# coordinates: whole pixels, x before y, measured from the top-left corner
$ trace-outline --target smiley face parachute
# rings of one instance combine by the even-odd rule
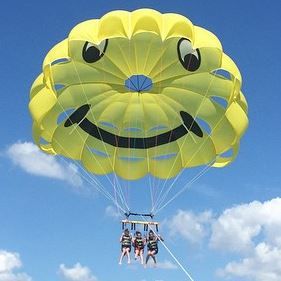
[[[248,125],[247,110],[247,103],[240,89],[242,81],[240,73],[234,62],[223,52],[221,44],[215,35],[203,28],[193,25],[189,19],[177,14],[162,14],[152,9],[141,9],[132,12],[122,11],[113,11],[98,19],[89,20],[79,24],[72,29],[68,37],[53,47],[47,55],[43,63],[43,70],[33,84],[31,90],[29,108],[32,116],[34,141],[45,153],[62,155],[68,158],[80,161],[84,167],[94,175],[106,175],[112,173],[126,180],[140,179],[148,174],[163,179],[175,177],[185,168],[207,165],[215,167],[223,167],[233,161],[237,154],[240,140]]]

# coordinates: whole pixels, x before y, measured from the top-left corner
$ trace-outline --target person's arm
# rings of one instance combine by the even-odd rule
[[[119,239],[120,243],[122,242],[123,234],[120,236],[120,241]]]

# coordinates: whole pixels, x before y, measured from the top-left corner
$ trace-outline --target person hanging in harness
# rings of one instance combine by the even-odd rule
[[[135,255],[135,259],[136,261],[139,256],[140,258],[141,264],[145,263],[144,262],[143,257],[145,242],[146,242],[142,235],[140,231],[136,231],[135,236],[133,239],[133,244],[135,251],[134,249]]]
[[[150,259],[151,256],[154,262],[155,267],[156,265],[156,256],[158,252],[158,241],[164,241],[162,237],[160,235],[156,235],[151,229],[147,238],[146,245],[147,243],[147,253],[145,265],[147,265],[149,259]]]
[[[132,236],[129,231],[128,229],[125,229],[120,238],[121,248],[121,254],[119,262],[120,266],[122,263],[123,258],[126,254],[128,259],[128,264],[130,264],[130,256],[132,240]]]

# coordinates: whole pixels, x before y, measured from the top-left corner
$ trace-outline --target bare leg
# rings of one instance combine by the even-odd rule
[[[136,261],[139,255],[139,251],[141,250],[137,249],[135,251],[135,259]]]
[[[127,247],[126,252],[128,259],[128,264],[130,264],[131,263],[130,258],[130,252],[128,248]]]
[[[123,249],[122,250],[122,251],[119,262],[120,266],[122,264],[122,260],[126,252],[125,248]]]
[[[151,252],[149,250],[146,257],[146,264],[147,264],[149,259],[151,255]]]
[[[140,250],[140,256],[141,264],[144,264],[143,254],[143,250],[144,249]]]
[[[155,267],[156,266],[156,262],[155,251],[152,251],[151,256],[154,262]]]

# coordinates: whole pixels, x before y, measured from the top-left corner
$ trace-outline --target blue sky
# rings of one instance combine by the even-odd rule
[[[1,225],[0,238],[0,281],[22,281],[31,280],[38,281],[61,280],[74,280],[73,271],[80,272],[82,277],[76,281],[140,280],[153,281],[188,280],[187,276],[178,268],[170,255],[161,247],[158,257],[163,268],[145,270],[137,264],[118,266],[120,226],[112,211],[112,204],[94,191],[90,185],[62,159],[47,160],[32,150],[31,119],[28,111],[29,91],[31,84],[40,71],[44,56],[53,45],[65,38],[70,30],[78,23],[91,18],[98,18],[109,11],[117,9],[132,10],[144,7],[153,8],[162,12],[173,12],[183,14],[194,23],[215,33],[221,41],[225,51],[238,65],[243,77],[243,90],[248,101],[250,125],[241,142],[240,152],[235,162],[224,169],[211,169],[187,191],[160,213],[158,219],[165,223],[161,231],[167,245],[196,280],[225,280],[228,276],[234,280],[275,281],[281,269],[261,263],[261,257],[266,256],[272,262],[281,263],[281,235],[280,230],[281,222],[276,215],[281,208],[280,145],[281,139],[280,126],[281,114],[279,108],[280,100],[280,17],[281,5],[279,1],[261,2],[254,5],[248,1],[153,1],[84,1],[31,1],[6,2],[2,5],[0,13],[1,93],[0,111],[2,116],[0,147],[0,221]],[[45,161],[46,165],[58,165],[59,173],[35,175],[28,172],[19,158],[25,156],[18,149],[26,150],[39,161]],[[176,185],[181,186],[193,176],[196,171],[185,171]],[[137,183],[135,194],[141,194],[141,187],[148,184],[148,178]],[[257,274],[244,262],[247,257],[257,269],[262,268]],[[232,232],[225,225],[232,220],[238,223]],[[76,178],[74,183],[65,176],[66,172],[73,173]],[[3,260],[10,261],[11,267],[4,265]]]

